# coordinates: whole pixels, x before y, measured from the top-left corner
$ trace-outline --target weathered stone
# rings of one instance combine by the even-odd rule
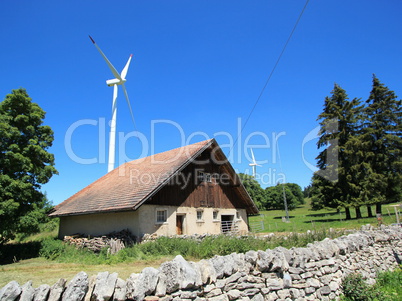
[[[206,294],[215,289],[217,287],[213,284],[211,285],[206,285],[204,288],[204,293]]]
[[[257,252],[258,258],[256,262],[256,267],[259,271],[263,272],[270,271],[270,269],[272,262],[274,256],[271,250],[267,250],[266,252],[260,250]]]
[[[159,301],[159,298],[154,296],[148,296],[144,298],[144,301]]]
[[[10,282],[0,290],[0,300],[3,301],[13,301],[17,299],[20,295],[22,292],[22,290],[18,283],[16,281],[12,281]]]
[[[332,291],[338,291],[339,287],[340,287],[338,283],[335,281],[333,281],[329,283],[329,287],[331,290]]]
[[[84,272],[80,272],[71,280],[67,286],[67,287],[62,296],[62,301],[79,301],[83,300],[84,297],[88,290],[88,275]]]
[[[288,288],[292,286],[292,279],[289,273],[287,272],[285,272],[283,278],[283,280],[284,288]]]
[[[244,289],[243,293],[248,296],[250,297],[255,295],[260,292],[260,290],[256,288],[250,288],[245,290]]]
[[[35,291],[35,290],[32,286],[32,281],[28,281],[28,282],[24,284],[21,288],[22,291],[20,296],[19,301],[32,301],[34,297]]]
[[[216,281],[215,286],[220,289],[224,288],[224,287],[226,284],[226,279],[220,279]]]
[[[228,276],[232,275],[235,271],[235,262],[233,256],[229,255],[225,255],[227,256],[215,256],[209,260],[213,266],[217,274],[217,278],[223,278],[224,276]]]
[[[197,297],[197,293],[194,291],[182,291],[180,295],[180,298],[185,299],[195,299]]]
[[[50,289],[49,296],[47,301],[59,301],[65,289],[66,284],[66,280],[62,278],[61,277]]]
[[[193,263],[187,262],[181,255],[177,255],[173,261],[163,263],[160,268],[161,272],[165,274],[166,278],[166,292],[170,293],[179,289],[187,289],[195,287],[199,287],[202,283],[201,273],[198,265]]]
[[[333,278],[333,276],[331,275],[326,275],[324,276],[323,276],[319,279],[321,283],[325,284],[323,285],[328,285],[330,283]]]
[[[126,299],[134,300],[132,299],[134,299],[135,285],[136,280],[139,276],[139,274],[137,273],[132,273],[126,281]]]
[[[283,281],[282,279],[267,279],[266,282],[266,286],[271,290],[280,290],[284,288]]]
[[[271,271],[288,271],[289,267],[289,265],[284,254],[283,253],[275,252],[274,250],[273,254],[274,254],[271,267]]]
[[[96,275],[91,275],[88,281],[88,290],[84,298],[84,301],[90,301],[92,296],[93,291],[96,283],[97,277]]]
[[[247,261],[246,261],[245,257],[246,257],[244,253],[232,253],[231,255],[233,258],[235,265],[234,273],[235,272],[239,271],[240,272],[249,273],[254,267],[254,265],[253,265]]]
[[[264,298],[268,301],[274,301],[278,299],[278,296],[276,292],[271,292]]]
[[[143,269],[143,270],[140,274],[136,274],[129,278],[127,282],[127,290],[126,295],[129,295],[131,299],[138,300],[143,300],[147,294],[149,295],[155,292],[159,278],[160,271],[152,267],[148,267]],[[130,281],[130,286],[129,284]]]
[[[226,293],[229,299],[230,300],[234,300],[240,298],[241,294],[242,293],[238,290],[235,289],[231,290]]]
[[[264,298],[262,294],[260,293],[258,293],[252,297],[251,301],[264,301]]]
[[[203,259],[197,263],[201,274],[201,280],[203,284],[208,284],[216,282],[217,278],[217,274],[215,269],[211,263],[210,261]]]
[[[228,297],[226,296],[228,295],[220,295],[218,296],[207,298],[208,301],[229,301]]]
[[[239,280],[239,282],[246,281],[244,282],[257,283],[265,283],[265,279],[264,278],[255,276],[248,275],[243,277]]]
[[[285,299],[291,296],[290,293],[289,289],[285,289],[277,291],[278,297],[281,299]]]
[[[50,286],[46,284],[42,284],[44,285],[41,285],[37,288],[35,290],[34,301],[46,301],[48,297],[50,290]]]
[[[159,275],[159,280],[156,287],[155,291],[155,295],[159,297],[162,297],[166,295],[167,279],[165,278],[167,278],[165,274],[161,272]]]
[[[301,295],[299,290],[295,288],[291,288],[289,289],[290,295],[293,299],[296,299],[300,297]]]
[[[242,273],[238,272],[236,272],[236,273],[225,279],[225,284],[226,284],[230,283],[235,282],[240,278],[242,277]]]
[[[293,267],[289,267],[289,268],[288,272],[292,274],[299,274],[303,273],[303,270],[300,268]]]
[[[307,287],[307,284],[305,283],[294,283],[293,282],[292,287],[298,289],[303,289]]]
[[[304,273],[300,275],[302,279],[304,279],[311,278],[313,275],[313,273],[309,272],[305,272],[307,273]]]
[[[222,290],[218,288],[216,288],[207,293],[205,297],[207,298],[211,298],[217,296],[222,295]]]
[[[253,267],[255,266],[258,259],[258,253],[255,251],[249,251],[245,253],[245,261],[247,262]]]
[[[255,287],[255,284],[253,283],[245,282],[241,282],[236,285],[236,289],[241,290],[243,290],[253,288]]]
[[[331,290],[329,286],[324,286],[319,289],[321,295],[329,295],[331,292]]]
[[[305,293],[307,294],[311,294],[315,292],[317,290],[313,287],[309,287],[311,286],[305,288]]]
[[[321,285],[320,281],[314,278],[308,278],[306,282],[308,286],[315,288],[319,288]]]
[[[113,301],[122,301],[126,300],[126,281],[120,278],[117,278],[113,295]]]
[[[116,273],[109,274],[109,272],[101,272],[97,274],[96,280],[93,292],[91,297],[91,301],[106,301],[110,300],[114,292],[115,286],[118,276],[118,274]]]

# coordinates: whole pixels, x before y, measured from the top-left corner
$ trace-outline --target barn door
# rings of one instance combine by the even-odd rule
[[[183,225],[184,215],[176,215],[176,234],[178,235],[182,235],[183,233]]]

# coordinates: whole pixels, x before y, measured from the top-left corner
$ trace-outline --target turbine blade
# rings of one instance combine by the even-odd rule
[[[132,55],[133,54],[131,54],[126,64],[121,73],[121,78],[124,79],[125,79],[125,78],[127,74],[128,69],[131,61]]]
[[[122,86],[125,96],[129,109],[131,116],[134,126],[136,132],[138,132],[137,129],[133,113],[129,99],[124,83],[120,86]]]
[[[89,37],[92,42],[100,53],[108,65],[113,74],[117,79],[122,80],[122,78],[115,68],[108,59],[96,43],[90,35]]]
[[[251,147],[252,160],[255,165],[256,163],[254,155],[252,148]]]

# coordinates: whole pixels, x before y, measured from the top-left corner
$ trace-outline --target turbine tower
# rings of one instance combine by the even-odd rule
[[[110,127],[109,146],[108,171],[109,172],[114,169],[115,165],[115,150],[116,130],[117,100],[118,89],[118,85],[121,85],[130,111],[131,117],[135,127],[135,122],[132,110],[127,92],[125,86],[126,79],[125,79],[132,57],[132,53],[130,56],[125,66],[120,74],[118,72],[98,46],[90,35],[89,37],[95,46],[106,62],[111,71],[115,77],[114,79],[106,80],[106,84],[109,86],[113,86],[112,116]]]
[[[256,166],[260,166],[262,165],[258,165],[256,162],[253,151],[250,147],[251,151],[252,159],[252,163],[251,163],[248,165],[252,167],[253,175],[253,177],[256,178]]]

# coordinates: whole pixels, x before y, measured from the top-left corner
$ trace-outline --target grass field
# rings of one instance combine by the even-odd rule
[[[30,280],[34,281],[32,286],[37,287],[42,284],[46,284],[53,285],[58,279],[62,278],[70,280],[78,273],[81,271],[85,271],[90,276],[95,275],[99,272],[109,271],[110,273],[117,272],[120,278],[127,279],[131,273],[139,273],[146,267],[153,267],[158,268],[161,263],[172,259],[172,257],[165,257],[155,260],[137,261],[130,263],[125,262],[111,265],[104,264],[102,265],[97,265],[74,263],[61,263],[43,258],[37,258],[22,260],[16,263],[0,266],[0,288],[13,280],[17,281],[21,285]]]
[[[363,225],[370,224],[376,227],[377,225],[377,217],[367,218],[367,207],[361,207],[361,210],[363,218],[359,219],[354,219],[354,210],[351,210],[352,218],[351,220],[346,220],[344,209],[338,212],[334,209],[324,209],[317,211],[310,210],[309,199],[307,199],[305,205],[300,207],[295,210],[289,211],[290,223],[282,222],[282,218],[286,216],[285,211],[278,210],[266,211],[261,211],[259,216],[253,216],[248,219],[253,231],[257,232],[302,232],[325,229],[328,230],[331,228],[336,229],[358,229]],[[383,205],[383,223],[386,225],[396,223],[396,219],[394,209],[388,205]],[[374,205],[372,209],[374,213],[375,211]],[[264,227],[260,227],[262,223]]]
[[[126,279],[132,273],[139,272],[146,267],[159,267],[162,262],[172,259],[174,255],[170,256],[163,255],[156,258],[151,257],[140,260],[134,260],[131,262],[122,262],[110,264],[99,264],[83,263],[77,256],[75,262],[63,262],[51,260],[39,257],[31,258],[32,249],[38,248],[37,254],[39,255],[40,241],[49,237],[56,237],[57,231],[41,233],[22,240],[27,244],[17,245],[20,249],[19,254],[24,254],[25,250],[28,255],[24,257],[15,258],[15,262],[10,264],[0,265],[0,288],[12,280],[15,280],[22,284],[32,279],[34,287],[44,284],[53,285],[60,277],[69,280],[76,274],[81,271],[85,271],[89,275],[95,275],[99,272],[106,271],[118,273],[120,278]],[[344,212],[336,212],[336,210],[327,210],[313,211],[309,209],[308,199],[305,205],[289,213],[290,217],[290,223],[282,222],[282,218],[285,214],[284,211],[269,211],[261,212],[261,216],[256,216],[250,217],[249,221],[251,225],[264,225],[264,229],[256,231],[261,233],[278,232],[284,233],[295,232],[301,233],[309,230],[317,232],[333,229],[358,229],[363,225],[370,224],[377,227],[377,222],[376,218],[371,218],[353,219],[346,222]],[[384,224],[391,224],[396,222],[396,218],[392,208],[384,204],[383,211],[384,214],[383,219]],[[2,254],[13,258],[13,251],[5,251],[10,254]],[[365,208],[361,207],[363,216],[367,215]],[[21,251],[21,247],[27,249]],[[188,258],[192,261],[197,259]]]

